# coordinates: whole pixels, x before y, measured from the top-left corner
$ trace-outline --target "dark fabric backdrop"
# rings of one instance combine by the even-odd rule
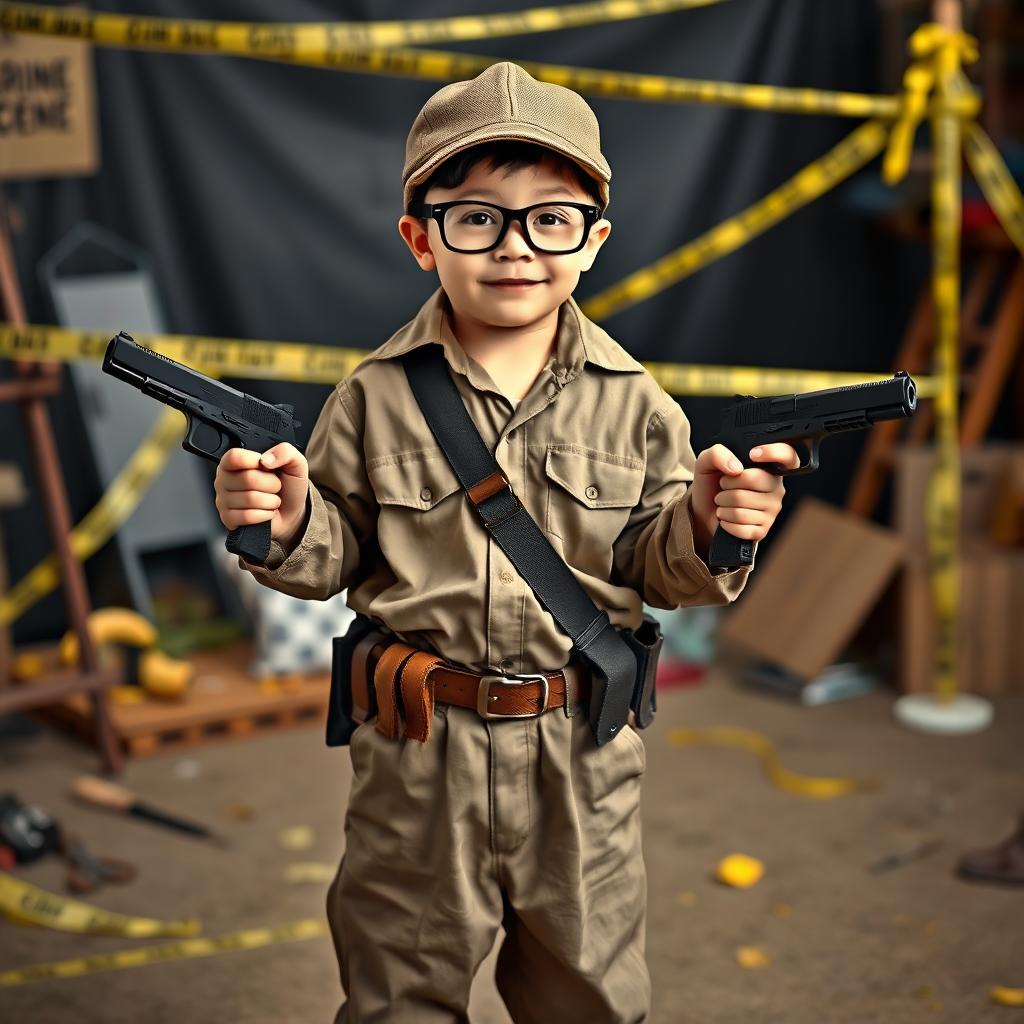
[[[375,347],[411,317],[436,283],[417,269],[396,232],[405,135],[423,101],[443,83],[294,67],[242,59],[97,49],[95,55],[103,167],[93,178],[7,183],[3,192],[24,226],[13,241],[31,320],[54,320],[37,281],[36,260],[83,218],[97,222],[150,252],[169,327],[174,332]],[[880,234],[835,191],[731,256],[603,325],[640,359],[886,371],[927,262]],[[762,113],[707,106],[651,104],[588,97],[600,119],[604,151],[613,169],[610,241],[576,295],[582,300],[677,247],[760,197],[856,127],[847,119]],[[868,0],[737,0],[722,5],[606,26],[465,44],[465,52],[697,78],[859,90],[877,90],[878,12]],[[136,14],[232,20],[353,20],[437,17],[529,6],[512,0],[348,3],[199,0],[104,0],[101,9]],[[77,424],[73,400],[64,396],[53,409],[76,520],[100,494]],[[811,492],[840,502],[861,441],[848,435],[826,443],[823,471],[790,485],[791,498]],[[48,541],[35,503],[7,516],[7,548],[13,580],[47,553]],[[231,381],[271,401],[293,401],[308,432],[328,388]],[[65,625],[61,602],[52,595],[16,624],[16,640],[51,636]],[[683,398],[699,448],[713,430],[722,400]],[[0,406],[0,425],[24,462],[24,439],[15,409]]]

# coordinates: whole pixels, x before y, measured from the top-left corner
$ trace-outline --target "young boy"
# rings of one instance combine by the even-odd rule
[[[441,286],[412,321],[368,357],[328,398],[304,456],[287,443],[261,454],[238,449],[226,453],[216,474],[217,509],[226,528],[270,520],[274,542],[265,567],[245,566],[270,588],[318,600],[348,587],[348,602],[412,646],[445,659],[414,684],[431,692],[426,742],[394,736],[394,723],[367,721],[352,736],[353,785],[346,820],[346,852],[327,901],[346,997],[338,1022],[465,1022],[471,980],[503,927],[496,981],[516,1024],[638,1022],[648,1015],[650,992],[644,957],[645,887],[638,800],[645,763],[644,743],[632,726],[599,748],[584,713],[590,678],[570,657],[572,645],[482,525],[414,400],[399,356],[423,345],[440,345],[465,406],[520,499],[594,601],[619,628],[639,625],[644,601],[659,607],[729,602],[742,590],[748,569],[713,574],[703,561],[717,525],[738,537],[759,541],[777,517],[784,489],[780,477],[742,465],[720,445],[693,457],[685,415],[639,364],[582,313],[570,296],[611,232],[604,214],[610,178],[593,112],[577,93],[535,80],[513,63],[498,63],[473,80],[445,86],[426,102],[408,137],[400,234],[422,270],[437,273]],[[751,459],[797,465],[789,445],[767,445]],[[487,686],[488,717],[476,710],[481,674],[500,677]],[[466,678],[470,700],[450,689],[450,678]],[[517,677],[531,673],[547,674],[550,687]]]

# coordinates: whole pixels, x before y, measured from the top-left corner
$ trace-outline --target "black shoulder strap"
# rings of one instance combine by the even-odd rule
[[[427,422],[488,531],[592,669],[591,728],[599,745],[615,737],[626,722],[636,673],[636,657],[612,626],[606,613],[598,609],[519,500],[473,422],[452,379],[440,345],[426,344],[401,357],[410,386]]]

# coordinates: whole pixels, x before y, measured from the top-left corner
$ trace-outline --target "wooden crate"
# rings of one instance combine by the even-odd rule
[[[108,703],[114,732],[126,755],[138,757],[173,752],[220,740],[258,735],[304,725],[316,725],[325,722],[330,683],[329,674],[297,675],[263,683],[247,673],[251,655],[249,642],[241,642],[213,651],[198,651],[187,658],[195,666],[195,676],[187,697],[178,703],[150,699],[138,704]],[[40,710],[40,714],[75,733],[88,737],[93,735],[91,708],[85,695],[74,695],[61,703]],[[37,649],[45,661],[56,661],[55,648]]]

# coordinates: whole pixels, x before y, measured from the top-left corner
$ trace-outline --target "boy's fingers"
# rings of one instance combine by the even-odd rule
[[[742,489],[765,493],[774,492],[784,488],[782,477],[761,469],[747,469],[738,475],[723,479],[720,486],[724,489]]]
[[[744,508],[762,511],[769,511],[778,510],[781,500],[774,495],[768,495],[763,492],[744,489],[730,489],[719,491],[715,496],[715,503],[721,508]]]
[[[303,476],[307,473],[305,456],[293,445],[287,442],[281,442],[262,454],[260,461],[262,467],[291,475]]]
[[[742,465],[729,449],[721,444],[716,444],[710,448],[703,450],[697,458],[695,472],[701,474],[721,473],[730,476],[735,476],[743,471]]]
[[[716,515],[721,523],[761,527],[768,525],[768,515],[760,510],[745,508],[725,508],[719,507],[716,511]]]
[[[223,469],[227,471],[235,471],[247,469],[254,469],[259,466],[260,453],[242,448],[231,448],[221,458],[218,465],[218,469]]]
[[[280,479],[275,473],[253,469],[228,473],[220,475],[220,485],[223,490],[233,492],[256,491],[275,494],[281,491],[282,485]]]
[[[780,442],[762,445],[751,450],[750,457],[753,461],[779,464],[789,469],[799,468],[800,462],[800,456],[792,445]]]
[[[259,491],[229,491],[224,494],[223,504],[226,509],[242,509],[275,510],[281,506],[281,498],[276,494],[272,494]]]

